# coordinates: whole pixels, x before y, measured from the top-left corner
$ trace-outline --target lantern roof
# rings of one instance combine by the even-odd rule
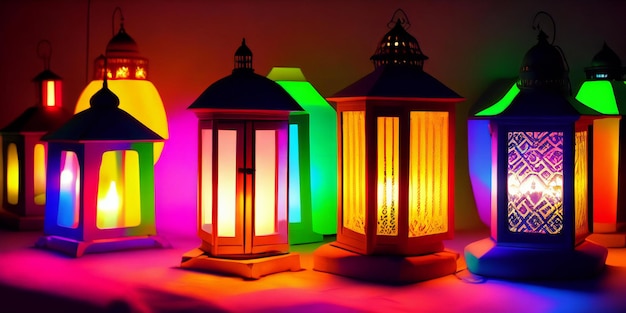
[[[244,38],[241,45],[237,50],[235,54],[235,67],[232,74],[221,79],[212,84],[187,108],[190,109],[223,109],[246,110],[294,111],[303,111],[302,107],[278,84],[270,79],[255,73],[252,67],[252,51],[246,46]]]
[[[109,41],[106,47],[106,58],[117,57],[132,56],[139,57],[139,52],[138,45],[132,37],[126,33],[123,22],[122,22],[119,29],[118,33]]]
[[[548,36],[541,29],[537,37],[538,43],[526,52],[522,61],[520,68],[520,81],[518,85],[522,88],[536,88],[547,89],[565,94],[569,92],[570,80],[569,82],[568,70],[564,56],[560,49],[547,41]]]
[[[90,100],[91,107],[78,113],[58,129],[43,136],[41,140],[48,141],[161,141],[163,138],[151,130],[128,113],[118,107],[119,103],[119,98],[112,92],[108,89],[106,79],[103,83],[103,88],[94,94]]]
[[[592,62],[592,67],[621,67],[622,65],[621,61],[618,55],[604,42],[601,50],[593,57]]]
[[[395,26],[388,32],[384,36],[378,46],[374,55],[370,58],[373,62],[376,68],[380,66],[390,64],[394,65],[413,66],[420,68],[423,68],[423,61],[428,59],[428,57],[422,53],[418,42],[415,37],[408,33],[403,25],[404,23],[402,19],[398,18],[395,23]]]
[[[41,72],[36,76],[33,79],[34,82],[41,82],[45,80],[59,80],[63,79],[61,77],[50,70],[49,69],[45,69],[45,70]]]
[[[47,106],[37,105],[28,108],[19,116],[0,131],[6,133],[45,132],[57,129],[67,121],[72,115],[61,107],[55,106],[49,107]]]
[[[586,67],[585,70],[586,78],[593,80],[613,80],[624,81],[624,75],[626,74],[626,70],[622,65],[621,59],[604,41],[602,49],[593,57],[590,67]]]

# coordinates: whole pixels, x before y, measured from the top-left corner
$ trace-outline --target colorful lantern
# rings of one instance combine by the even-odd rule
[[[491,237],[468,245],[465,249],[466,262],[470,271],[479,275],[518,279],[562,278],[595,274],[603,268],[607,253],[606,248],[584,241],[590,230],[589,205],[589,131],[595,112],[583,105],[571,96],[567,65],[560,50],[547,41],[548,36],[540,29],[537,44],[526,53],[520,69],[519,91],[510,102],[490,107],[478,112],[475,116],[489,119],[491,132],[493,172],[492,190]]]
[[[289,224],[290,230],[289,235],[291,244],[309,243],[323,240],[323,234],[336,234],[337,182],[337,141],[336,112],[305,78],[300,68],[274,67],[267,77],[275,81],[289,93],[302,107],[306,111],[297,111],[290,114],[289,123],[290,140],[289,147]]]
[[[99,56],[94,63],[94,78],[85,88],[79,98],[75,108],[75,114],[90,108],[90,97],[101,88],[105,74],[108,80],[108,88],[117,95],[120,100],[120,108],[128,113],[155,132],[164,139],[168,139],[168,123],[163,103],[155,86],[148,78],[149,71],[148,60],[140,55],[137,43],[125,32],[123,15],[118,32],[109,42],[104,56]],[[159,158],[163,148],[164,142],[156,142],[154,146],[155,152],[155,164]],[[115,12],[122,11],[117,7]]]
[[[593,143],[593,234],[587,239],[607,247],[626,247],[626,194],[619,192],[621,186],[626,186],[626,154],[624,150],[624,138],[626,138],[626,122],[623,118],[626,113],[626,87],[624,79],[625,71],[620,59],[605,43],[601,51],[594,56],[591,67],[585,69],[587,81],[583,83],[576,97],[580,101],[591,108],[598,111],[608,118],[594,120]]]
[[[255,73],[252,67],[252,53],[245,43],[245,39],[235,53],[235,67],[232,74],[212,84],[189,106],[199,119],[199,146],[198,233],[202,241],[201,248],[192,250],[183,256],[181,267],[221,272],[253,279],[272,273],[290,270],[295,271],[300,269],[299,254],[289,253],[288,226],[289,113],[303,110],[295,100],[276,83]]]
[[[422,52],[416,39],[406,31],[407,18],[395,20],[395,26],[384,36],[372,58],[375,67],[374,71],[328,99],[336,103],[339,131],[339,200],[337,241],[320,247],[314,254],[314,268],[320,271],[369,280],[398,283],[418,281],[455,273],[457,253],[444,252],[443,239],[451,239],[453,228],[455,105],[464,99],[424,71],[423,63],[427,58]],[[390,260],[398,265],[392,266]]]
[[[16,230],[38,230],[43,228],[44,213],[46,200],[46,167],[47,143],[40,140],[41,136],[47,132],[56,129],[72,116],[62,108],[62,79],[49,69],[51,50],[50,43],[46,41],[41,41],[38,46],[38,55],[44,60],[44,70],[33,79],[36,85],[38,103],[24,111],[20,116],[0,131],[2,138],[2,189],[2,208],[0,208],[0,224]]]
[[[48,142],[47,199],[44,231],[46,235],[39,240],[37,246],[60,251],[79,258],[84,253],[144,247],[166,247],[169,243],[156,235],[155,221],[153,144],[164,139],[119,108],[118,97],[107,88],[108,81],[104,80],[102,89],[92,96],[90,108],[77,114],[57,130],[41,138]]]

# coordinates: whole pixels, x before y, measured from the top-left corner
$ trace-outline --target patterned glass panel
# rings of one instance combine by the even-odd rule
[[[563,132],[508,132],[508,175],[507,179],[508,193],[508,229],[513,232],[548,234],[559,234],[563,228],[563,208],[562,204],[563,192],[562,188],[563,182]]]
[[[583,236],[588,233],[588,159],[588,131],[582,131],[575,134],[575,157],[574,188],[575,212],[575,233],[576,237]]]
[[[377,159],[378,164],[377,205],[377,235],[397,236],[398,232],[398,198],[399,176],[399,117],[377,117],[378,156]]]
[[[449,141],[448,132],[449,126],[448,112],[410,112],[410,153],[409,176],[409,237],[415,237],[441,233],[448,232],[448,193]]]
[[[348,111],[342,113],[342,144],[343,180],[342,184],[343,212],[343,226],[348,229],[361,234],[365,234],[365,146],[365,113],[362,111]]]

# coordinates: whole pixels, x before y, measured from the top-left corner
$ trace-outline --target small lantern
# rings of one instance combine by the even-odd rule
[[[443,239],[451,239],[453,228],[455,105],[464,99],[424,71],[423,63],[427,58],[422,52],[416,39],[407,32],[408,18],[391,19],[394,26],[382,39],[372,59],[376,70],[329,98],[336,103],[338,123],[339,200],[337,241],[320,247],[314,254],[314,269],[367,280],[397,283],[413,282],[455,273],[457,253],[444,252]]]
[[[488,107],[475,115],[489,120],[492,139],[493,176],[491,237],[468,245],[465,249],[466,262],[470,271],[479,275],[518,279],[562,278],[593,275],[602,269],[607,253],[606,248],[584,241],[590,230],[589,205],[589,136],[592,119],[597,112],[586,107],[571,96],[567,65],[560,50],[547,41],[548,36],[540,29],[537,44],[526,53],[520,70],[519,91],[511,101],[497,107]],[[535,18],[543,14],[551,18],[546,12],[539,12]]]
[[[107,44],[105,55],[95,59],[94,66],[94,78],[85,88],[80,95],[75,108],[75,114],[90,108],[90,97],[101,88],[105,75],[108,80],[108,88],[117,95],[120,100],[120,108],[128,113],[155,132],[164,139],[168,138],[168,126],[166,114],[162,100],[156,87],[148,78],[149,71],[147,58],[142,57],[135,41],[126,31],[124,25],[124,18],[119,7],[114,10],[113,18],[118,11],[121,17],[120,29]],[[157,162],[164,146],[163,142],[154,142],[155,156],[154,161]]]
[[[585,69],[587,81],[583,83],[576,97],[579,101],[603,114],[608,118],[594,120],[593,143],[593,233],[588,239],[607,247],[626,247],[626,195],[623,190],[626,185],[626,140],[626,122],[623,117],[626,113],[626,99],[625,70],[618,55],[610,48],[605,43],[601,51],[594,56],[591,67]]]
[[[245,43],[245,38],[235,54],[235,67],[232,74],[216,82],[207,88],[189,107],[199,118],[199,146],[198,233],[202,241],[202,246],[183,255],[181,267],[221,272],[253,279],[272,273],[290,270],[295,271],[300,269],[299,254],[289,253],[288,232],[288,185],[289,113],[303,110],[295,100],[276,83],[255,73],[252,67],[252,53]]]
[[[289,235],[291,244],[298,244],[323,241],[323,234],[336,234],[337,184],[337,141],[336,112],[305,78],[300,68],[274,67],[267,77],[275,81],[289,93],[302,107],[306,111],[297,111],[290,114],[289,121],[289,216],[290,230]]]
[[[47,198],[44,231],[46,235],[39,240],[37,246],[60,251],[79,258],[83,253],[145,247],[166,247],[169,243],[156,235],[155,221],[153,143],[164,139],[118,107],[120,99],[106,87],[108,81],[104,80],[102,89],[92,96],[90,108],[77,114],[57,130],[46,135],[41,139],[48,141]]]
[[[49,69],[51,50],[50,42],[43,40],[38,45],[38,55],[44,60],[44,70],[32,80],[36,83],[38,103],[34,106],[29,108],[7,126],[0,130],[2,141],[2,194],[3,203],[0,209],[0,224],[16,230],[38,230],[43,228],[44,213],[46,200],[46,165],[47,143],[40,140],[42,135],[61,126],[71,115],[62,108],[62,79]]]

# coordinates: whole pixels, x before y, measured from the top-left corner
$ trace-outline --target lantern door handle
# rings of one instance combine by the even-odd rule
[[[240,173],[249,174],[253,174],[255,170],[252,168],[239,168],[238,171]]]

